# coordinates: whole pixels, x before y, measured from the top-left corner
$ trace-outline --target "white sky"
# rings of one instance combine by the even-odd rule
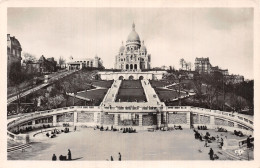
[[[156,67],[164,65],[173,65],[177,70],[180,66],[178,61],[182,58],[190,62],[194,65],[195,57],[209,57],[210,61],[213,66],[218,66],[224,69],[229,68],[229,73],[245,75],[245,78],[253,79],[253,8],[8,8],[8,33],[17,38],[20,42],[24,51],[33,54],[38,58],[42,55],[49,57],[53,57],[57,60],[62,55],[68,62],[70,54],[75,58],[80,58],[84,57],[88,58],[93,57],[97,54],[103,60],[105,68],[113,68],[115,56],[118,52],[122,40],[125,42],[129,33],[131,32],[131,26],[134,20],[136,27],[136,31],[144,42],[152,58],[152,67]]]

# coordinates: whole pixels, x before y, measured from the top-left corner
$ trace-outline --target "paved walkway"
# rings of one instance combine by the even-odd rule
[[[112,85],[110,89],[109,89],[102,102],[101,105],[107,105],[107,103],[110,103],[115,102],[116,96],[119,90],[122,80],[115,80]]]
[[[25,96],[38,90],[46,86],[51,84],[54,80],[57,80],[64,77],[69,75],[75,72],[76,71],[67,71],[57,74],[54,75],[56,76],[52,76],[51,79],[48,80],[51,82],[41,84],[35,87],[20,93],[20,98]],[[17,95],[15,95],[7,99],[7,103],[8,105],[14,101],[17,100]]]
[[[152,87],[149,81],[145,79],[146,80],[141,80],[142,86],[146,95],[147,100],[149,104],[158,105],[156,106],[161,105],[165,106],[165,104],[159,100],[159,99],[155,91]]]
[[[136,133],[127,133],[125,134],[117,132],[93,130],[92,128],[82,128],[78,127],[77,131],[73,132],[58,134],[56,138],[47,138],[45,134],[38,134],[35,138],[41,141],[39,142],[35,142],[31,144],[32,147],[23,152],[19,151],[8,154],[8,160],[51,160],[52,155],[54,154],[58,157],[61,155],[67,155],[67,150],[70,149],[72,153],[72,158],[79,161],[86,160],[95,160],[104,161],[112,156],[116,162],[118,159],[118,152],[122,153],[122,161],[137,160],[209,160],[209,155],[208,155],[210,147],[211,147],[220,158],[222,160],[228,159],[218,147],[217,142],[210,143],[208,147],[204,147],[205,141],[202,142],[194,139],[194,132],[190,129],[167,131],[160,131],[152,132],[144,131]],[[233,138],[232,133],[223,133],[222,137],[228,136],[228,138]],[[217,134],[214,130],[206,130],[213,135]],[[205,135],[205,130],[200,132]]]

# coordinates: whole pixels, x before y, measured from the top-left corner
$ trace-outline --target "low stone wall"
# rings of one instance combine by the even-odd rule
[[[83,123],[88,122],[94,122],[94,113],[84,112],[78,112],[77,117],[77,122]]]
[[[179,113],[175,114],[171,113],[169,115],[169,124],[186,124],[187,122],[187,117],[186,113]]]
[[[143,115],[142,118],[142,122],[143,126],[150,126],[158,124],[156,122],[156,114],[152,114],[154,115]]]

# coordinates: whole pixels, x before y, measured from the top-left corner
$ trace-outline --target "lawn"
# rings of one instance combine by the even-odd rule
[[[159,88],[155,89],[156,92],[160,100],[163,101],[175,99],[179,98],[178,97],[178,93],[179,92],[165,89],[157,89]],[[182,96],[186,95],[185,93],[181,92],[180,91],[180,96]]]
[[[116,98],[116,102],[137,102],[147,102],[145,94],[140,81],[138,80],[123,80],[119,89],[119,90],[118,94]]]

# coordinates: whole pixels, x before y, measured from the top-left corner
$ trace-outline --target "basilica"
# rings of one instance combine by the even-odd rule
[[[146,69],[150,69],[151,67],[150,63],[151,61],[151,55],[147,53],[147,50],[143,40],[141,45],[141,43],[140,38],[138,34],[135,30],[135,25],[133,22],[132,26],[132,30],[128,36],[125,46],[122,41],[122,46],[120,47],[118,55],[115,56],[115,69],[120,69],[124,71],[140,71]]]

